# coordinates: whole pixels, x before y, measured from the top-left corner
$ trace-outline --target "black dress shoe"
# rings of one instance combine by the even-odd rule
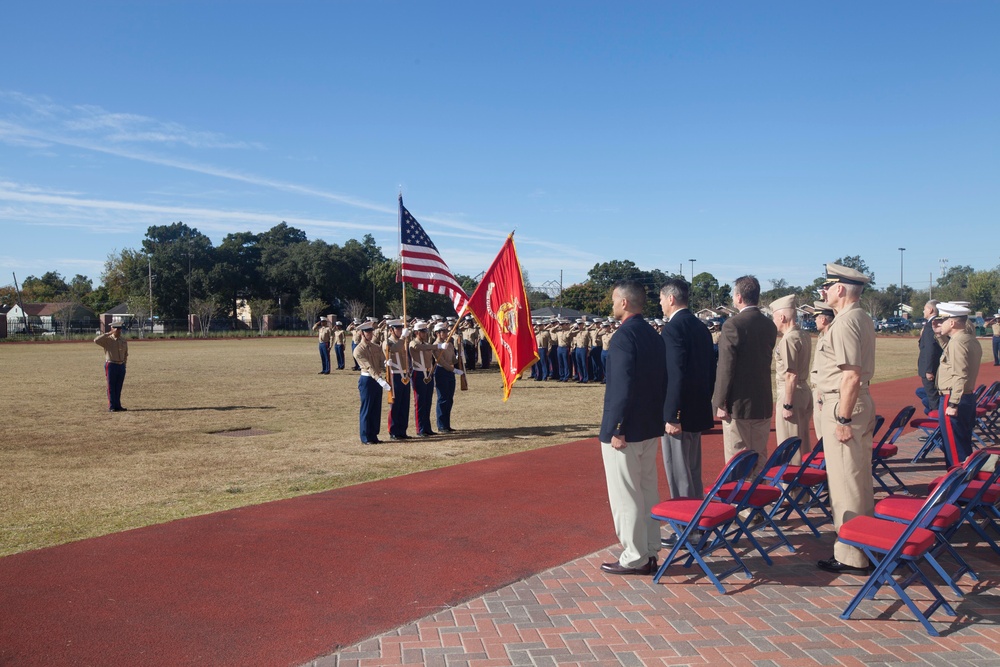
[[[447,428],[445,429],[439,429],[440,434],[441,433],[456,433],[455,429]]]
[[[427,431],[429,432],[418,432],[417,435],[419,437],[430,437],[435,435],[437,434],[432,431]]]
[[[363,443],[364,444],[382,444],[382,441],[377,438],[372,438],[368,441]]]
[[[650,557],[645,565],[637,568],[631,568],[623,566],[618,562],[606,563],[602,564],[600,568],[603,572],[621,575],[649,575],[655,571],[656,558]]]
[[[866,575],[871,573],[873,569],[870,565],[866,567],[853,567],[840,562],[836,558],[832,557],[830,559],[818,561],[817,566],[819,569],[836,574],[851,574]]]

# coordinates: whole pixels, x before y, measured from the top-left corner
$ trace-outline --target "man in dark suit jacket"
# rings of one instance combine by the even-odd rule
[[[734,282],[734,304],[740,312],[727,320],[721,330],[717,376],[712,404],[723,423],[724,452],[727,461],[744,449],[756,450],[760,455],[755,474],[764,462],[773,408],[771,384],[771,359],[777,336],[776,325],[758,309],[760,286],[755,276],[742,276]]]
[[[646,299],[645,287],[635,281],[619,281],[612,290],[613,314],[622,323],[610,341],[603,412],[600,430],[600,438],[610,504],[616,533],[624,549],[617,562],[602,564],[601,570],[614,574],[651,574],[657,570],[656,555],[660,548],[659,523],[650,516],[651,509],[659,500],[657,484],[656,454],[663,429],[662,413],[666,381],[664,345],[662,339],[642,317]]]
[[[929,300],[924,307],[923,313],[927,321],[924,325],[921,332],[918,345],[918,374],[922,383],[922,387],[916,390],[916,395],[921,399],[926,413],[939,408],[939,398],[935,380],[943,349],[937,338],[937,333],[934,328],[940,324],[934,318],[938,316],[937,300]]]
[[[712,428],[714,424],[712,409],[712,376],[714,368],[714,347],[708,327],[689,310],[689,284],[682,279],[671,279],[660,289],[660,303],[666,321],[661,334],[665,344],[667,384],[663,413],[665,435],[661,438],[661,448],[667,480],[672,497],[702,498],[704,494],[702,478],[701,433]]]

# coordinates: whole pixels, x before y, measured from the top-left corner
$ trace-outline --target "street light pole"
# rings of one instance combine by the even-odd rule
[[[906,249],[902,247],[899,247],[900,255],[900,274],[899,297],[899,305],[900,317],[902,314],[903,290],[903,253]]]
[[[694,267],[694,263],[698,260],[694,259],[688,259],[691,264],[691,282],[693,286]]]

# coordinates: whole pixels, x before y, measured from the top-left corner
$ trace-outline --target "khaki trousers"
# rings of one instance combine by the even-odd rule
[[[617,450],[609,443],[601,443],[610,506],[616,534],[624,549],[618,560],[623,567],[636,568],[644,566],[650,557],[655,557],[660,549],[660,522],[650,517],[652,506],[659,502],[657,469],[656,464],[660,441],[659,436],[648,440],[627,443],[625,449]]]
[[[872,443],[875,420],[875,407],[868,390],[864,387],[859,395],[852,415],[851,438],[847,443],[840,442],[835,435],[839,393],[826,393],[822,395],[823,405],[821,424],[832,511],[836,530],[846,521],[856,516],[874,516],[873,478],[871,473]],[[869,565],[868,559],[861,550],[837,541],[834,548],[834,557],[840,562],[853,567],[865,567]]]
[[[767,458],[767,442],[769,438],[771,419],[732,419],[728,422],[722,421],[722,428],[726,463],[734,456],[740,452],[748,449],[758,452],[759,457],[752,472],[753,476],[757,475]]]
[[[803,457],[812,450],[812,444],[809,426],[813,418],[813,400],[812,393],[806,385],[800,383],[793,392],[793,407],[791,420],[784,420],[782,402],[784,395],[784,389],[783,384],[778,384],[777,389],[779,400],[775,410],[775,426],[776,438],[779,445],[791,437],[799,437],[802,441],[800,449],[793,458],[791,464],[799,465]]]

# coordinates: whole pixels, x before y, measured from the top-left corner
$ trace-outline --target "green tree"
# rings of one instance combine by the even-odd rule
[[[596,264],[588,273],[589,281],[595,290],[609,289],[617,280],[641,280],[646,277],[643,273],[631,260],[613,260],[608,262]]]
[[[212,291],[209,279],[215,260],[214,247],[208,237],[180,221],[170,225],[154,226],[149,227],[142,245],[152,264],[154,297],[160,315],[172,319],[185,319],[189,313],[190,298],[194,296],[204,298],[210,295]]]
[[[726,304],[731,300],[731,286],[727,285],[721,285],[716,277],[709,272],[703,272],[695,275],[690,289],[689,306],[694,311]]]
[[[977,271],[968,276],[966,294],[973,311],[981,310],[985,316],[996,313],[1000,304],[1000,273],[994,269],[987,271]]]
[[[220,302],[224,304],[228,312],[234,317],[240,300],[252,298],[263,293],[263,287],[261,254],[258,235],[248,232],[240,232],[227,235],[215,250],[216,259],[209,274],[209,279],[213,292],[217,294]]]
[[[148,257],[137,250],[126,248],[119,252],[113,250],[107,257],[101,279],[107,294],[107,302],[111,304],[109,308],[126,302],[131,295],[148,289]],[[104,308],[100,312],[105,312],[108,308]]]
[[[45,272],[40,278],[31,275],[27,276],[21,284],[22,294],[25,302],[46,303],[64,300],[70,288],[62,276],[57,272]]]

